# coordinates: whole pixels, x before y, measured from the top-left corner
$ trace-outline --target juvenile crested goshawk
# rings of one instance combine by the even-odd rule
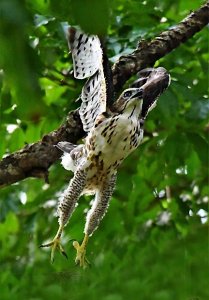
[[[141,78],[133,84],[131,88],[126,89],[114,103],[110,110],[107,106],[107,86],[103,66],[103,53],[99,38],[96,36],[91,36],[71,27],[68,30],[68,41],[72,53],[75,78],[80,79],[89,78],[82,89],[81,98],[82,102],[79,111],[84,130],[87,134],[84,144],[76,145],[66,142],[61,142],[56,145],[64,152],[62,159],[62,163],[65,169],[70,170],[74,172],[74,176],[71,180],[68,187],[58,205],[59,227],[58,231],[52,242],[41,246],[42,247],[52,246],[51,259],[53,262],[55,249],[58,248],[65,256],[66,254],[60,243],[60,239],[64,228],[72,214],[79,198],[83,194],[94,194],[95,198],[92,206],[87,214],[83,241],[80,245],[76,240],[73,244],[77,251],[77,255],[75,261],[84,267],[87,263],[86,255],[86,248],[88,240],[100,223],[107,210],[115,185],[118,167],[127,156],[138,147],[142,140],[143,136],[143,125],[148,113],[154,106],[161,93],[168,87],[170,80],[170,76],[164,68],[149,69],[145,69],[140,72]]]

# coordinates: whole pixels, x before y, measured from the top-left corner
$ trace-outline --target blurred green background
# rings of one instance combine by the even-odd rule
[[[89,206],[89,197],[82,198],[73,216],[65,230],[63,244],[70,259],[66,260],[57,251],[54,264],[50,264],[50,250],[40,250],[37,246],[53,237],[57,229],[56,207],[59,196],[67,185],[72,175],[63,169],[58,162],[50,168],[49,185],[38,179],[28,179],[0,190],[0,299],[27,299],[31,300],[52,299],[90,299],[113,300],[133,299],[154,300],[209,300],[209,239],[208,216],[209,185],[208,178],[208,136],[209,124],[208,77],[208,28],[205,28],[187,42],[155,64],[163,66],[170,72],[172,79],[169,89],[160,98],[157,108],[151,112],[146,123],[146,132],[143,144],[124,162],[120,169],[117,186],[107,214],[90,241],[87,255],[92,264],[91,268],[84,271],[74,265],[75,251],[69,239],[75,238],[82,241],[86,210]],[[132,52],[140,39],[151,39],[161,32],[176,24],[189,14],[191,10],[199,7],[203,1],[168,0],[132,1],[118,0],[110,1],[24,0],[0,0],[0,156],[19,150],[27,143],[35,142],[62,123],[68,111],[76,108],[79,104],[74,102],[80,92],[83,83],[73,79],[72,72],[72,64],[64,34],[63,27],[67,24],[80,24],[85,30],[107,36],[108,57],[114,63],[120,55]]]

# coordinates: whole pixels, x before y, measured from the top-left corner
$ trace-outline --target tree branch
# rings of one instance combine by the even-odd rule
[[[69,141],[75,144],[84,134],[78,113],[78,111],[69,112],[66,122],[56,130],[44,136],[41,141],[27,145],[22,149],[12,154],[7,156],[0,161],[0,187],[2,187],[19,181],[29,177],[43,178],[48,182],[48,168],[61,156],[61,152],[53,146],[60,141]],[[157,37],[150,42],[143,41],[139,43],[138,47],[132,54],[125,56],[121,56],[112,68],[113,72],[113,81],[116,92],[120,90],[125,82],[133,75],[142,69],[153,65],[159,59],[178,47],[180,44],[185,42],[193,36],[209,23],[209,0],[202,7],[189,15],[181,22],[170,30],[163,32]]]
[[[171,29],[163,32],[157,37],[150,42],[143,41],[139,43],[138,48],[132,53],[128,55],[120,57],[113,67],[113,83],[116,91],[119,91],[126,81],[132,76],[136,74],[140,70],[149,66],[153,66],[155,62],[159,59],[163,57],[173,50],[177,48],[181,43],[185,43],[187,40],[193,36],[209,23],[209,1],[207,1],[202,7],[189,15],[177,25]]]
[[[48,168],[61,156],[62,152],[54,146],[60,141],[69,141],[75,144],[84,134],[81,121],[77,110],[69,113],[65,123],[55,130],[50,133],[43,136],[42,140],[35,143],[26,145],[24,148],[7,156],[0,161],[0,188],[5,186],[19,181],[24,179],[28,177],[33,177],[42,178],[48,183]]]

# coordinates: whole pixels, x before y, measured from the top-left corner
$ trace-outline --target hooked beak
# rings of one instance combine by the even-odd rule
[[[136,98],[140,99],[138,100],[143,100],[143,89],[142,88],[138,88],[136,91],[136,93],[132,95],[131,99]]]

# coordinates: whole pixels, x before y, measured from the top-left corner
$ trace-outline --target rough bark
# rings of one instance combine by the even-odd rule
[[[48,168],[60,157],[62,153],[59,149],[54,146],[60,141],[69,141],[75,144],[84,134],[79,116],[78,111],[71,111],[68,115],[65,123],[55,130],[43,136],[42,140],[32,144],[28,144],[22,149],[7,156],[0,161],[0,187],[2,187],[19,181],[24,179],[28,177],[33,177],[42,178],[48,183]]]
[[[27,145],[22,149],[12,154],[7,156],[0,161],[0,187],[2,187],[19,181],[29,177],[44,178],[46,182],[48,179],[48,168],[61,156],[61,151],[53,146],[60,141],[68,141],[76,143],[84,134],[77,110],[69,113],[65,123],[56,130],[44,136],[41,141]],[[156,38],[149,42],[143,41],[139,42],[137,49],[132,54],[125,56],[121,56],[119,60],[115,64],[112,69],[113,73],[113,82],[115,91],[119,91],[125,82],[133,75],[142,69],[151,66],[153,66],[156,61],[178,47],[180,44],[185,42],[193,36],[209,23],[209,0],[202,7],[189,15],[181,22],[169,30],[163,32]]]
[[[118,60],[113,67],[113,83],[116,91],[120,90],[123,85],[131,76],[135,74],[140,70],[149,66],[153,66],[156,61],[178,47],[181,43],[185,43],[187,40],[193,36],[209,23],[209,0],[202,7],[189,15],[178,24],[171,29],[163,32],[157,37],[150,42],[143,41],[139,42],[138,48],[132,53],[130,55],[122,56]]]

